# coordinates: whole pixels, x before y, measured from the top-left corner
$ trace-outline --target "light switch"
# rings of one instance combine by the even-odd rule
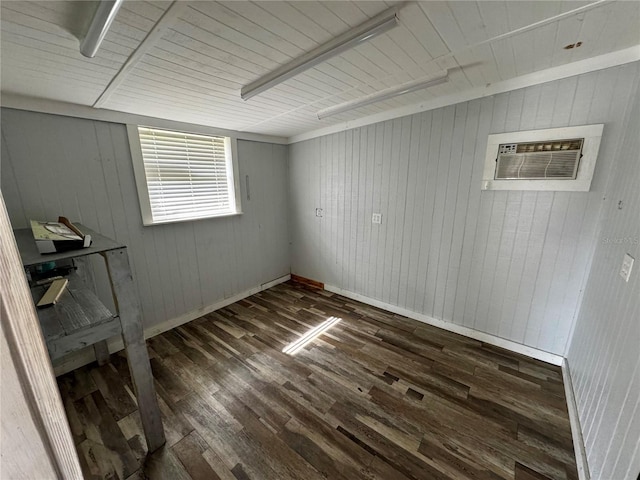
[[[375,224],[381,224],[382,219],[382,215],[379,213],[373,213],[372,218],[372,223]]]
[[[630,276],[634,262],[634,258],[629,255],[630,254],[625,254],[625,255],[622,266],[619,273],[622,278],[627,282],[629,281]]]
[[[317,218],[318,217],[323,217],[323,209],[321,208],[316,208],[315,213]]]

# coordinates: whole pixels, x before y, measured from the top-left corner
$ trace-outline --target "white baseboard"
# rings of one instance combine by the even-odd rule
[[[377,300],[373,298],[342,289],[341,288],[325,284],[326,290],[403,316],[449,331],[486,343],[493,345],[533,358],[558,366],[561,366],[564,361],[562,356],[541,350],[469,328],[441,320],[400,307]]]
[[[291,275],[287,274],[274,280],[249,289],[240,293],[216,302],[191,311],[179,316],[149,327],[144,330],[145,339],[147,339],[191,321],[214,311],[225,307],[238,301],[291,279]],[[93,349],[89,348],[70,355],[63,361],[54,367],[55,375],[58,376],[90,363],[95,360]],[[123,349],[124,347],[121,337],[114,337],[108,341],[109,352],[114,353]]]
[[[562,366],[563,381],[571,428],[574,449],[579,480],[589,480],[590,478],[586,453],[575,396],[574,393],[572,380],[568,361],[564,359]]]

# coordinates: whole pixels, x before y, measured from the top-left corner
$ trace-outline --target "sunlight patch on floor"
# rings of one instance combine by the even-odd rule
[[[311,342],[317,338],[322,334],[341,321],[341,318],[335,317],[330,317],[319,325],[313,328],[304,334],[298,339],[286,346],[281,352],[291,355],[294,355]]]

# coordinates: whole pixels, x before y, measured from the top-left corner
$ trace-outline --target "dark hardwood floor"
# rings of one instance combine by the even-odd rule
[[[560,368],[556,367],[401,317],[333,294],[286,283],[253,296],[147,341],[167,438],[166,447],[147,457],[126,361],[120,354],[112,355],[112,363],[102,367],[88,366],[60,377],[59,384],[86,478],[116,479],[348,479],[578,479]],[[341,321],[293,356],[281,352],[286,346],[329,317],[339,317]]]

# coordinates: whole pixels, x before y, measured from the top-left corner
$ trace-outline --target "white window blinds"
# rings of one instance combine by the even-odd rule
[[[138,132],[153,224],[225,215],[236,213],[230,139],[226,137],[201,135],[140,126]]]

